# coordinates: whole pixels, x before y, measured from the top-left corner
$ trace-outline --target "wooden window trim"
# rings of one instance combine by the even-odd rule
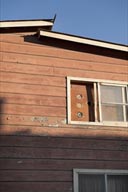
[[[116,122],[110,121],[102,121],[101,103],[100,93],[100,85],[98,84],[107,85],[112,85],[116,86],[127,87],[126,90],[127,90],[127,98],[128,96],[128,89],[127,84],[128,86],[128,83],[124,81],[120,81],[106,80],[97,79],[87,78],[70,77],[68,75],[67,80],[67,112],[68,120],[68,124],[81,125],[88,125],[105,126],[117,126],[126,127],[128,126],[128,122],[124,121],[125,122],[114,121]],[[98,86],[98,88],[99,110],[100,122],[97,122],[97,116],[95,113],[95,122],[91,122],[77,121],[72,121],[71,118],[71,81],[86,82],[93,82],[94,84],[94,92],[95,90],[96,82]],[[96,110],[96,103],[95,105],[95,112]],[[96,97],[95,100],[97,99]]]

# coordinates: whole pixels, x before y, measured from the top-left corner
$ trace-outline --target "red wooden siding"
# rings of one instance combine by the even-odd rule
[[[1,191],[9,191],[9,186],[11,187],[10,191],[24,191],[22,190],[35,192],[37,189],[42,190],[51,191],[51,186],[54,191],[72,191],[72,169],[76,167],[82,168],[107,169],[128,169],[128,149],[127,140],[112,139],[94,138],[89,137],[81,138],[64,137],[28,136],[20,136],[1,136],[0,143],[1,152],[0,153],[0,187]]]
[[[128,81],[128,63],[126,60],[88,53],[74,51],[43,45],[43,42],[37,43],[25,41],[24,35],[12,34],[5,34],[0,36],[0,78],[1,82],[0,87],[0,114],[1,112],[0,121],[1,125],[0,132],[0,192],[38,192],[42,191],[49,192],[73,192],[73,177],[72,172],[73,168],[100,169],[128,169],[128,133],[127,128],[117,127],[80,126],[67,124],[66,87],[66,77],[69,76],[124,81]]]

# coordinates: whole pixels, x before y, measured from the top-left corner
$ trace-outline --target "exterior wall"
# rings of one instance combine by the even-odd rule
[[[127,128],[119,127],[109,127],[87,126],[67,125],[66,92],[66,76],[102,79],[110,80],[127,81],[128,73],[128,64],[126,60],[93,54],[58,48],[41,44],[37,41],[32,42],[28,42],[26,36],[15,34],[5,34],[0,36],[0,44],[1,48],[0,61],[1,86],[0,107],[1,118],[0,139],[0,192],[35,192],[40,191],[51,192],[73,192],[73,177],[72,172],[73,168],[96,169],[128,169],[128,132]]]

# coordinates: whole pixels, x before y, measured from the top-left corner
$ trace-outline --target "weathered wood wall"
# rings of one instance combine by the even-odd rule
[[[27,42],[23,35],[13,34],[5,34],[0,36],[0,77],[1,81],[0,110],[1,115],[0,119],[1,123],[0,134],[0,191],[3,192],[51,192],[69,192],[73,191],[73,177],[72,172],[73,168],[108,169],[128,169],[128,133],[127,128],[117,127],[103,127],[67,125],[66,121],[67,117],[66,100],[66,77],[68,76],[114,80],[127,81],[128,73],[128,64],[126,60],[120,59],[88,53],[74,51],[48,46],[38,43]]]

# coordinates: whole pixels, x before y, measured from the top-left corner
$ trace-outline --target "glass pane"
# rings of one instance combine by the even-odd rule
[[[122,87],[115,86],[101,85],[101,102],[103,103],[107,103],[105,102],[110,103],[112,102],[117,103],[122,103]]]
[[[108,177],[107,182],[108,188],[108,192],[128,192],[128,175],[111,175],[109,176]]]
[[[117,105],[110,105],[112,106],[108,105],[102,105],[102,117],[103,121],[124,121],[123,114],[123,106]]]
[[[105,192],[105,182],[104,175],[98,175],[84,174],[80,174],[79,177],[79,192]]]
[[[128,106],[126,106],[126,121],[128,121]]]

